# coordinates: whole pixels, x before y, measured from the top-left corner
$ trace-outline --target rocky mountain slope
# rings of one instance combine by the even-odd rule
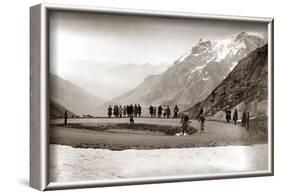
[[[72,112],[78,115],[88,114],[91,115],[95,115],[97,108],[98,107],[104,103],[104,100],[88,92],[72,83],[68,81],[63,79],[56,75],[50,74],[49,81],[50,95],[50,99],[55,102],[59,104],[63,107]]]
[[[229,73],[239,61],[256,48],[263,46],[266,42],[262,37],[243,32],[239,34],[219,41],[199,40],[198,44],[193,47],[192,49],[175,61],[173,65],[166,71],[158,75],[153,75],[148,77],[137,87],[133,90],[117,98],[113,99],[110,103],[115,104],[139,103],[145,106],[152,104],[168,104],[172,106],[177,104],[182,108],[180,110],[189,108],[206,98],[210,93]]]
[[[266,115],[267,111],[268,87],[268,46],[266,45],[262,47],[257,49],[252,52],[239,62],[229,75],[208,95],[208,97],[191,108],[186,111],[190,117],[195,118],[198,116],[202,106],[205,115],[211,118],[217,119],[224,118],[224,110],[229,109],[237,108],[240,116],[239,115],[240,119],[244,110],[251,112],[251,117],[261,115]]]

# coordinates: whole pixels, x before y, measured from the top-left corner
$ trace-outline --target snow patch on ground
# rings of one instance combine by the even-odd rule
[[[126,178],[145,178],[159,176],[178,176],[197,175],[217,173],[239,172],[267,170],[268,164],[268,148],[265,143],[264,145],[244,146],[209,147],[195,148],[168,149],[146,150],[134,150],[114,151],[103,149],[96,149],[74,148],[69,146],[55,145],[50,145],[50,177],[52,182],[78,181],[81,180],[104,180]]]
[[[210,77],[206,77],[206,79],[204,76],[203,81],[206,81],[210,79]]]

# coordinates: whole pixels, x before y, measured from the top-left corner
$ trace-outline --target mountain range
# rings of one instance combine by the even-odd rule
[[[190,108],[197,103],[205,99],[227,76],[231,72],[238,62],[254,50],[265,45],[266,44],[266,40],[260,36],[243,32],[222,40],[214,41],[200,39],[196,45],[175,61],[173,65],[169,67],[166,71],[157,75],[152,75],[145,78],[143,82],[134,89],[114,99],[106,104],[141,104],[144,106],[164,104],[168,104],[172,106],[176,104],[183,110]]]
[[[50,96],[50,100],[61,107],[63,107],[69,111],[78,115],[88,114],[90,115],[94,115],[98,112],[96,112],[97,107],[98,107],[105,102],[104,100],[86,91],[82,88],[76,85],[69,81],[63,79],[56,75],[50,73],[49,80]]]
[[[266,45],[253,51],[240,61],[230,73],[208,96],[208,97],[191,108],[186,111],[192,119],[198,117],[201,107],[203,108],[205,115],[212,119],[220,120],[225,118],[224,110],[229,109],[237,108],[240,116],[241,116],[243,111],[250,112],[251,117],[261,115],[266,115],[267,111],[268,87],[268,46]]]
[[[81,87],[87,91],[93,94],[106,100],[110,100],[127,92],[138,86],[147,76],[161,73],[167,69],[169,65],[168,63],[152,64],[148,63],[144,64],[114,64],[110,65],[106,64],[96,64],[91,61],[74,61],[68,63],[68,69],[75,69],[76,71],[64,71],[63,75],[56,73],[65,79]],[[79,71],[76,70],[79,66]]]

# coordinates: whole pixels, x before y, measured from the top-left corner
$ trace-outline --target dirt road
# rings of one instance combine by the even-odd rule
[[[208,147],[234,145],[250,145],[262,143],[267,143],[267,135],[263,132],[253,130],[249,132],[240,126],[226,123],[210,121],[206,121],[205,126],[206,130],[203,134],[198,132],[192,135],[186,136],[173,136],[164,134],[160,131],[138,130],[123,128],[114,129],[114,125],[115,124],[128,122],[128,118],[117,119],[97,118],[90,119],[70,119],[68,123],[79,123],[82,127],[76,128],[69,128],[56,125],[62,122],[62,120],[56,120],[52,121],[50,137],[50,142],[54,144],[69,145],[74,147],[87,148],[104,148],[113,150],[136,149],[150,149],[171,148]],[[179,119],[167,119],[135,118],[135,124],[150,124],[162,126],[164,128],[168,126],[176,126],[180,127]],[[83,129],[83,126],[88,127],[99,125],[104,125],[109,123],[113,125],[110,129],[103,130]],[[198,129],[200,124],[198,121],[192,121],[192,126]]]

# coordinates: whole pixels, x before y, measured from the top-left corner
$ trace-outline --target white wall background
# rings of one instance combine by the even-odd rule
[[[281,98],[280,86],[278,84],[281,80],[281,70],[280,65],[281,59],[279,54],[281,50],[280,46],[281,26],[281,14],[280,7],[277,0],[258,1],[234,0],[230,1],[220,0],[195,0],[191,1],[185,0],[118,0],[51,0],[47,1],[31,0],[9,0],[1,1],[0,22],[0,63],[1,67],[0,72],[0,84],[1,88],[0,101],[0,148],[1,152],[0,159],[0,177],[1,182],[0,193],[35,193],[36,191],[28,187],[29,166],[29,7],[42,2],[55,3],[62,3],[110,7],[157,10],[180,11],[187,12],[253,16],[268,17],[275,17],[275,23],[275,121],[275,177],[269,177],[236,179],[205,181],[177,183],[115,187],[79,190],[82,193],[120,193],[124,194],[129,193],[181,193],[194,193],[198,194],[205,193],[227,193],[231,194],[244,193],[280,193],[281,173],[280,143],[281,137],[280,129],[281,125],[278,121],[280,114],[278,110],[281,109],[280,103],[277,99]],[[77,190],[56,191],[62,193],[75,193]]]

